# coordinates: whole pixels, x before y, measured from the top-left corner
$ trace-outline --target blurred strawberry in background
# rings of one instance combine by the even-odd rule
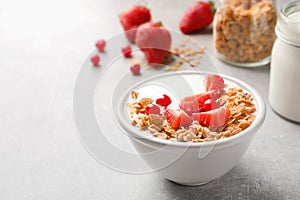
[[[171,35],[169,31],[163,27],[161,22],[156,23],[154,22],[149,22],[140,26],[137,31],[136,36],[136,43],[138,47],[142,50],[145,56],[148,63],[151,64],[162,64],[169,53],[169,51],[171,47]]]
[[[127,38],[130,42],[134,43],[137,29],[141,24],[148,22],[151,20],[151,15],[150,11],[147,7],[140,5],[134,5],[123,11],[120,16],[120,22],[125,32]]]
[[[213,22],[215,10],[214,3],[211,1],[207,2],[203,1],[197,1],[188,7],[186,11],[184,13],[182,18],[181,18],[179,27],[182,33],[186,34],[190,33],[194,31],[200,30],[208,26]]]

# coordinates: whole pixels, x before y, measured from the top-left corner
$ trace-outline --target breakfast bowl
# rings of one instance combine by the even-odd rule
[[[167,65],[150,66],[145,62],[145,58],[140,49],[133,45],[131,58],[124,57],[120,49],[128,44],[123,33],[106,40],[107,45],[104,52],[93,51],[80,70],[74,87],[73,102],[74,119],[79,139],[88,152],[99,162],[109,168],[124,173],[134,174],[159,173],[162,177],[180,184],[189,185],[198,185],[206,183],[223,175],[235,166],[244,154],[253,139],[255,134],[264,121],[265,113],[265,106],[261,96],[256,90],[246,83],[235,78],[224,75],[219,75],[218,71],[203,47],[198,44],[201,40],[195,41],[191,38],[174,31],[170,31],[172,38],[171,58]],[[253,113],[245,116],[238,110],[234,111],[236,116],[244,116],[245,118],[232,119],[233,114],[230,110],[230,118],[216,130],[207,131],[208,127],[201,127],[207,132],[198,133],[197,138],[191,138],[178,133],[178,137],[173,137],[172,134],[176,135],[182,128],[172,130],[171,137],[147,131],[144,127],[139,127],[134,124],[130,115],[129,106],[132,100],[132,95],[138,93],[140,97],[155,99],[162,95],[167,95],[172,101],[171,105],[160,106],[161,111],[160,118],[165,116],[163,112],[167,109],[177,109],[182,99],[188,96],[203,92],[207,89],[204,80],[209,75],[217,75],[224,79],[224,91],[229,91],[231,87],[243,91],[245,96],[252,99],[245,100],[244,104],[248,104],[255,108],[249,108]],[[101,63],[94,67],[90,60],[94,54],[101,56]],[[140,70],[137,74],[131,69],[131,65],[135,65],[136,60],[140,60]],[[242,129],[237,123],[231,131],[227,130],[228,126],[238,122],[242,124],[246,121],[248,125]],[[193,126],[200,127],[197,123],[197,119],[193,119]],[[194,117],[202,114],[196,113],[188,113]],[[220,127],[225,128],[220,133]],[[222,107],[226,106],[223,100]],[[251,119],[251,124],[247,122]]]
[[[228,88],[239,88],[252,96],[255,109],[254,115],[256,116],[251,125],[237,134],[231,136],[218,139],[211,139],[207,141],[198,142],[192,141],[184,142],[172,139],[163,139],[154,136],[138,127],[132,125],[128,109],[128,102],[130,102],[130,91],[134,91],[143,97],[148,96],[155,98],[161,93],[166,94],[172,98],[172,103],[177,104],[186,93],[196,93],[202,90],[205,90],[205,86],[200,84],[208,73],[196,71],[186,71],[178,73],[173,72],[149,78],[137,83],[126,91],[115,95],[120,99],[117,107],[115,113],[117,121],[121,128],[129,137],[135,149],[149,166],[163,177],[171,181],[184,185],[199,185],[204,184],[224,175],[234,167],[246,152],[253,139],[255,134],[263,123],[266,113],[264,102],[260,94],[252,87],[246,83],[230,76],[220,75],[224,79],[225,83]]]

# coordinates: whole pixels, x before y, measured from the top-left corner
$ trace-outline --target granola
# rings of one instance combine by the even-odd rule
[[[271,51],[276,37],[275,32],[276,18],[276,11],[271,1],[269,0],[248,1],[238,0],[226,0],[223,6],[217,14],[214,29],[214,43],[216,51],[227,60],[235,62],[246,63],[257,62],[271,55]]]
[[[128,104],[128,109],[132,125],[139,127],[142,130],[146,131],[155,137],[166,140],[171,140],[181,142],[200,142],[211,141],[229,137],[239,133],[250,126],[255,119],[255,113],[256,109],[253,100],[252,96],[241,88],[229,88],[223,91],[225,92],[217,100],[221,106],[229,110],[230,111],[230,115],[226,123],[222,127],[214,128],[207,127],[200,124],[194,120],[191,125],[184,127],[180,127],[176,129],[170,126],[165,116],[161,115],[151,114],[147,115],[145,111],[147,106],[153,102],[154,100],[142,98],[140,100],[138,92],[132,91],[131,96],[131,100]]]
[[[175,61],[175,63],[168,65],[167,64],[164,68],[165,71],[178,71],[183,64],[188,63],[190,66],[195,67],[199,65],[200,64],[200,60],[205,52],[206,48],[207,47],[203,47],[195,46],[195,44],[191,45],[189,44],[190,40],[190,37],[185,37],[179,45],[171,48],[170,51],[171,55],[170,53],[168,60],[171,61],[173,56],[175,56],[179,58],[179,59]]]

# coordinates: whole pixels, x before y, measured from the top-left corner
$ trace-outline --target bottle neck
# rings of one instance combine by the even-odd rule
[[[275,29],[277,37],[282,40],[286,43],[293,46],[298,47],[300,48],[300,0],[298,0],[287,4],[281,9],[279,17],[277,22],[276,29]]]

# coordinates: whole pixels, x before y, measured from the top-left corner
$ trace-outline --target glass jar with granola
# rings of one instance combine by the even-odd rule
[[[217,54],[220,59],[230,64],[238,66],[253,67],[264,65],[269,63],[273,44],[276,38],[275,32],[276,18],[276,14],[275,3],[270,0],[224,0],[217,12],[214,21],[213,31],[214,41],[214,46]]]

